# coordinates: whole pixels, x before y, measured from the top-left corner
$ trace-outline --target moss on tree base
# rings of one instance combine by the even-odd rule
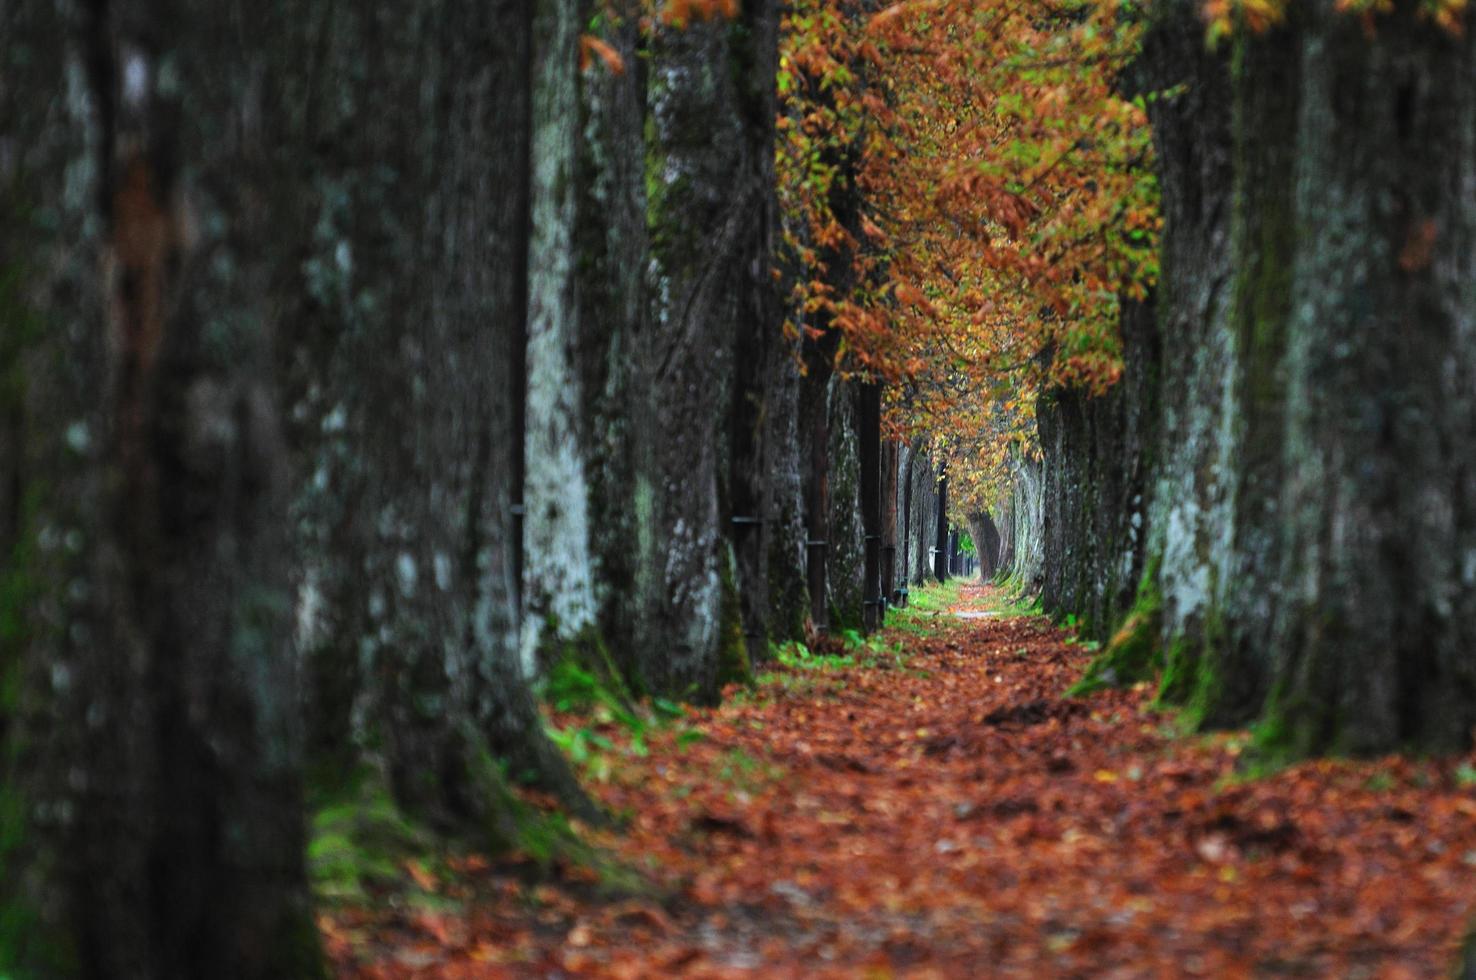
[[[1126,686],[1154,678],[1164,666],[1161,644],[1162,616],[1162,598],[1157,585],[1157,562],[1146,569],[1141,579],[1134,604],[1113,636],[1104,652],[1093,661],[1082,678],[1066,692],[1071,697],[1083,696],[1105,688]]]

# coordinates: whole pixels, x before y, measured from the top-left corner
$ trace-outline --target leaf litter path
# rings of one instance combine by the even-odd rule
[[[1152,711],[1147,688],[1063,699],[1091,655],[1041,618],[970,619],[914,616],[885,638],[905,651],[828,669],[780,668],[758,688],[652,736],[644,757],[621,741],[589,782],[605,807],[630,819],[622,832],[595,838],[658,885],[658,898],[603,898],[578,869],[544,885],[524,885],[509,868],[464,859],[437,879],[418,867],[417,879],[442,898],[441,905],[342,909],[323,917],[329,949],[341,974],[361,977],[650,976],[884,977],[1443,976],[1455,957],[1476,888],[1476,773],[1471,759],[1310,762],[1255,780],[1236,775],[1244,734],[1177,736],[1171,717]],[[958,611],[998,607],[1001,598],[991,586],[966,586]]]

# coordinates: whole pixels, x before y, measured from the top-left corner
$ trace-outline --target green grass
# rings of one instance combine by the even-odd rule
[[[923,585],[914,587],[910,590],[908,606],[897,612],[904,613],[908,612],[932,614],[945,612],[960,601],[962,587],[964,583],[962,579],[954,578],[945,583],[930,582]]]

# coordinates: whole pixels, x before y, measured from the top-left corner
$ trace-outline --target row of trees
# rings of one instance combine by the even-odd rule
[[[591,6],[566,0],[425,0],[395,5],[187,2],[132,0],[78,4],[23,0],[0,6],[0,496],[0,732],[5,751],[0,800],[0,970],[109,977],[307,976],[320,970],[303,863],[304,787],[317,799],[374,782],[423,825],[485,843],[517,841],[521,811],[508,782],[533,782],[588,822],[601,819],[544,731],[534,691],[546,672],[572,662],[619,693],[712,701],[776,641],[828,626],[875,625],[889,595],[946,567],[947,500],[922,444],[883,441],[880,385],[836,370],[838,339],[825,309],[790,306],[794,278],[811,272],[778,245],[810,231],[779,211],[775,155],[780,17],[777,3]],[[838,144],[829,207],[858,219],[856,164]],[[820,78],[799,70],[790,79],[821,100]]]
[[[1124,381],[1107,397],[1061,387],[1042,397],[1038,422],[1044,464],[1020,460],[1012,496],[1016,572],[1041,582],[1048,609],[1077,613],[1111,647],[1088,683],[1121,682],[1161,673],[1163,698],[1205,725],[1257,723],[1267,750],[1287,754],[1466,748],[1476,719],[1476,488],[1470,463],[1476,448],[1476,267],[1476,145],[1476,39],[1458,4],[1315,3],[1211,4],[1210,47],[1198,4],[1154,3],[1141,54],[1126,78],[1134,89],[1166,94],[1149,103],[1163,194],[1162,278],[1153,304],[1123,312]]]

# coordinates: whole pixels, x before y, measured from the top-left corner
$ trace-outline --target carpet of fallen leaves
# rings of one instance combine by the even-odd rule
[[[1260,778],[1242,774],[1243,733],[1185,737],[1151,703],[1148,688],[1063,699],[1092,654],[1040,617],[964,619],[942,612],[925,628],[887,634],[905,653],[842,669],[779,668],[760,686],[649,737],[649,753],[612,750],[612,761],[589,779],[592,792],[627,826],[591,836],[655,884],[650,897],[600,897],[587,872],[574,869],[535,885],[510,865],[463,857],[438,877],[418,867],[417,878],[442,904],[394,903],[332,910],[321,917],[327,944],[340,975],[369,978],[541,976],[1094,976],[1441,976],[1449,973],[1476,891],[1476,772],[1472,758],[1309,762]],[[962,600],[977,609],[999,601],[991,587],[972,586]]]

